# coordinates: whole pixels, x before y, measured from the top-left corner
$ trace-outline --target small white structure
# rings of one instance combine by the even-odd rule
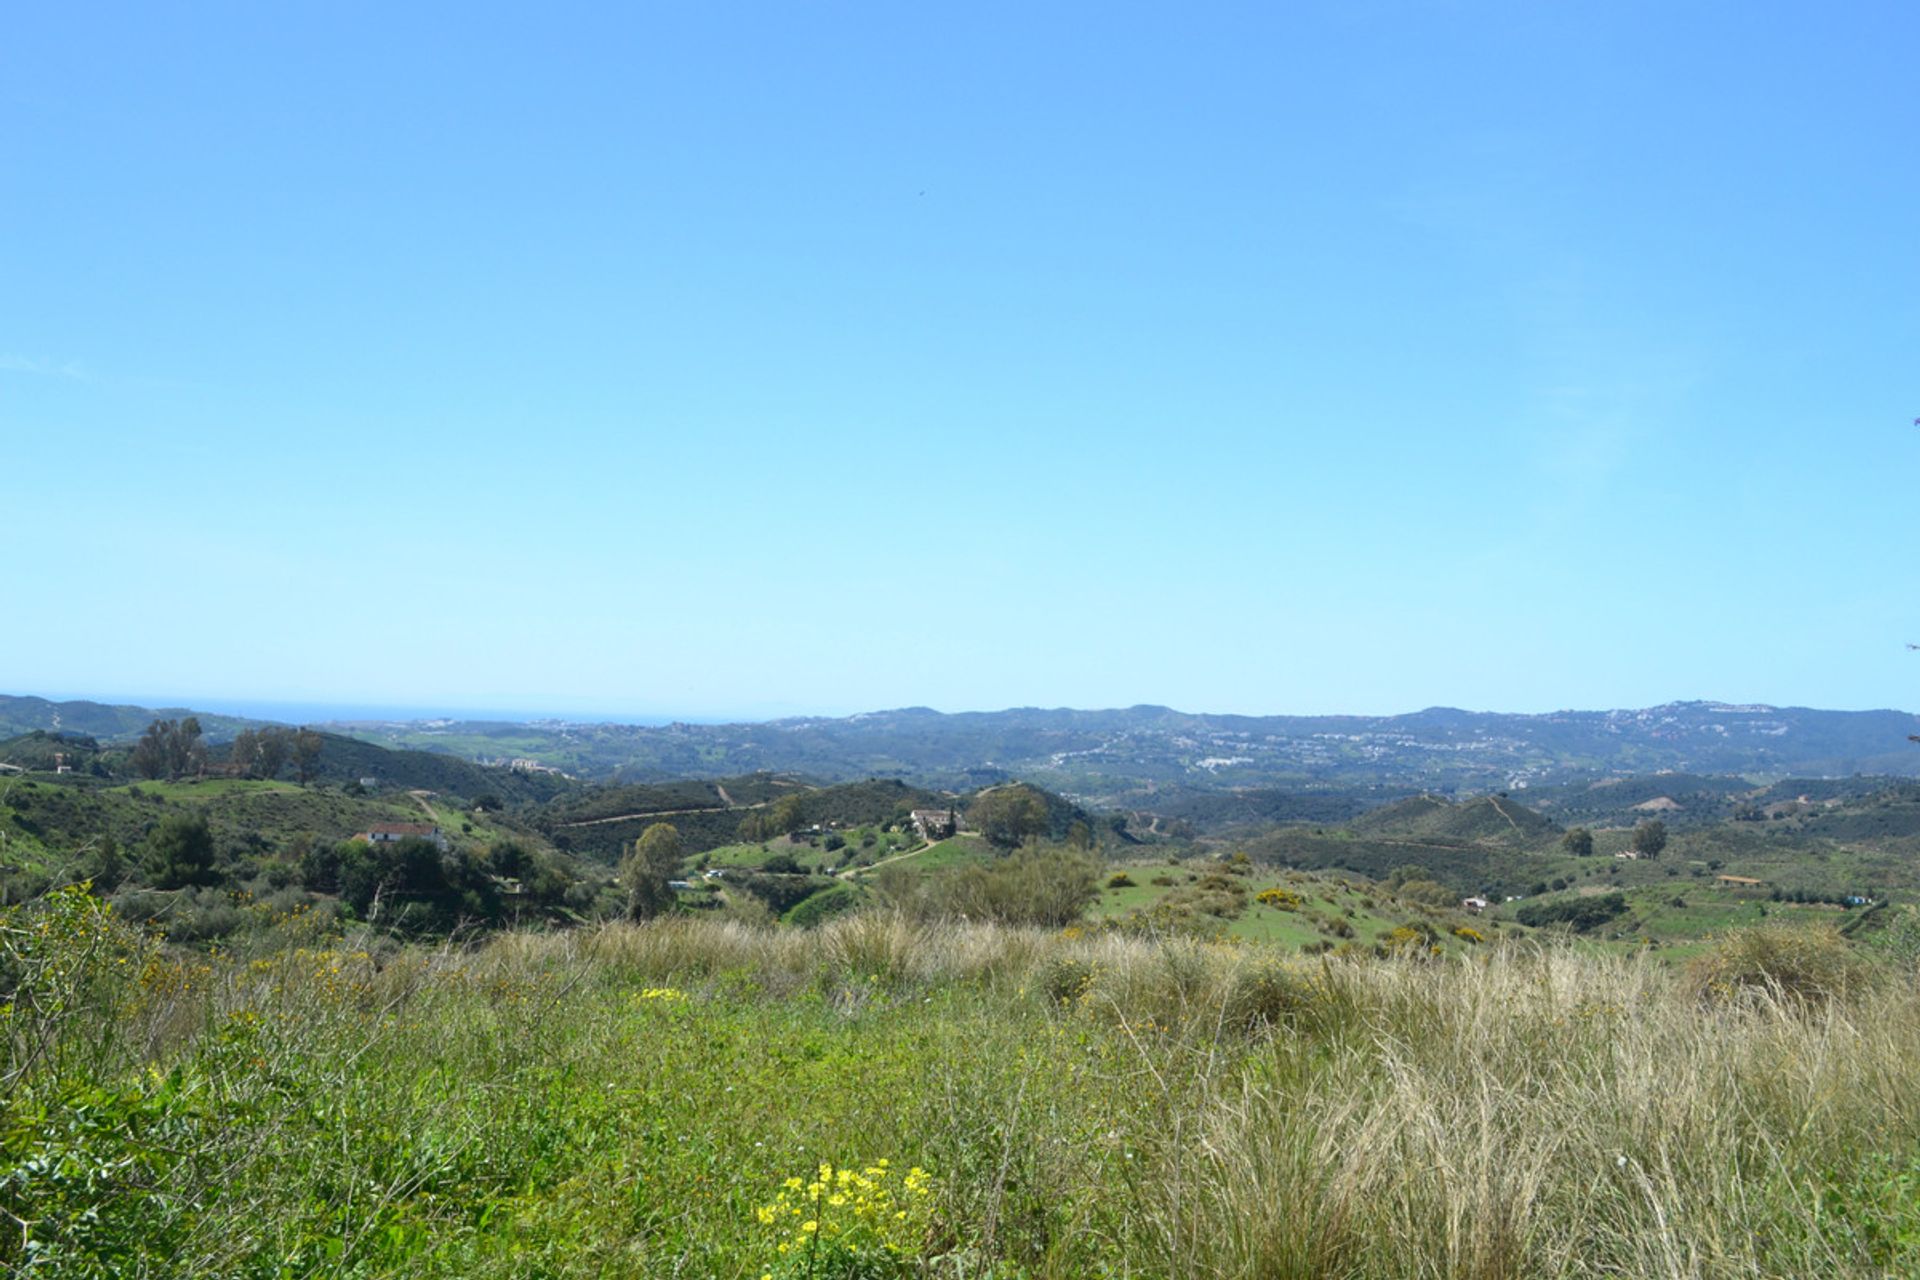
[[[1469,912],[1478,913],[1487,909],[1492,905],[1486,898],[1478,896],[1471,896],[1461,900],[1461,906]]]
[[[395,844],[408,839],[426,840],[444,852],[449,846],[449,841],[437,826],[429,824],[383,824],[375,826],[355,837],[371,844]]]

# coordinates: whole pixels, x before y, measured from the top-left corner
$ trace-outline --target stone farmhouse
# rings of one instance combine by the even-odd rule
[[[911,812],[910,819],[912,826],[921,837],[929,841],[933,841],[948,838],[956,833],[958,825],[954,811],[950,808],[945,810],[933,809],[916,809]]]

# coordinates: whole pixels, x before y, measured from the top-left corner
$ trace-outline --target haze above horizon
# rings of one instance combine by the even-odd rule
[[[1920,9],[1882,2],[1825,10],[1699,4],[1534,5],[1223,5],[1173,17],[1098,6],[550,7],[537,16],[431,5],[21,10],[0,53],[0,101],[11,124],[0,169],[0,493],[12,546],[0,684],[19,691],[169,690],[177,703],[532,709],[711,720],[904,708],[1176,706],[1250,715],[1644,707],[1696,696],[1846,710],[1900,706],[1920,683],[1920,600],[1894,570],[1911,544],[1908,477],[1920,434],[1920,174],[1910,60]]]

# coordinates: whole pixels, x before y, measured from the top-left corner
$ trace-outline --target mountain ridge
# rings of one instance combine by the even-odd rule
[[[1081,800],[1119,808],[1153,808],[1153,796],[1168,789],[1228,793],[1265,789],[1309,793],[1331,788],[1386,785],[1447,795],[1667,772],[1762,779],[1920,774],[1920,754],[1907,739],[1920,731],[1920,715],[1892,709],[1841,711],[1698,699],[1633,709],[1507,713],[1436,707],[1390,716],[1260,716],[1185,712],[1151,703],[1116,709],[1028,708],[950,713],[915,707],[847,715],[714,724],[627,725],[589,721],[344,720],[321,727],[382,746],[434,751],[480,762],[539,761],[580,777],[629,782],[787,771],[825,782],[892,776],[935,787],[965,788],[1020,776]],[[57,727],[125,741],[159,711],[0,695],[0,735]],[[262,722],[207,714],[201,720],[213,741]]]

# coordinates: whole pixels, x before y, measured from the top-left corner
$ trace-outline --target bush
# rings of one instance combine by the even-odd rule
[[[1404,901],[1439,908],[1455,906],[1459,896],[1450,889],[1431,879],[1417,878],[1402,882],[1395,894]]]
[[[1076,1000],[1090,991],[1095,977],[1095,971],[1091,962],[1078,956],[1057,956],[1048,964],[1041,977],[1040,986],[1047,998],[1054,1003],[1066,1003]]]
[[[219,878],[214,870],[215,848],[211,831],[205,816],[198,814],[171,814],[164,818],[146,842],[141,860],[154,885],[165,890],[213,883]]]
[[[1126,871],[1120,871],[1111,875],[1107,882],[1107,887],[1111,889],[1134,887],[1136,883]]]
[[[1395,927],[1376,944],[1375,952],[1380,958],[1399,957],[1421,957],[1439,954],[1439,935],[1432,925],[1425,921],[1413,921]]]
[[[1027,849],[985,865],[971,865],[923,875],[899,864],[882,868],[875,887],[886,904],[918,920],[957,919],[1056,928],[1076,922],[1098,893],[1098,863],[1090,854],[1062,849]]]
[[[1832,928],[1768,924],[1740,930],[1724,937],[1712,951],[1696,959],[1690,973],[1703,998],[1725,1001],[1753,991],[1771,991],[1801,1003],[1820,1003],[1864,982],[1869,970],[1844,937]]]
[[[1251,967],[1234,975],[1225,998],[1226,1017],[1232,1025],[1251,1031],[1297,1026],[1324,1003],[1325,985],[1316,975],[1271,962]]]
[[[855,884],[841,883],[809,896],[792,909],[785,918],[787,924],[804,928],[811,928],[861,905],[867,896],[863,890]]]
[[[1546,902],[1527,902],[1516,911],[1516,918],[1521,924],[1537,928],[1565,923],[1576,931],[1585,932],[1625,914],[1626,904],[1623,894],[1615,893]]]
[[[739,883],[745,891],[763,900],[776,915],[783,915],[792,910],[809,897],[837,883],[829,878],[805,875],[751,874]]]

